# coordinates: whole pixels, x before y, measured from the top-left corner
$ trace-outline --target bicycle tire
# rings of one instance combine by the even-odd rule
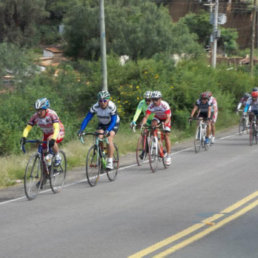
[[[249,131],[249,145],[252,146],[254,142],[255,134],[254,136],[254,131],[255,129],[253,124],[252,124]]]
[[[92,187],[96,185],[99,179],[99,176],[101,168],[100,158],[97,152],[98,151],[96,145],[92,145],[87,154],[86,161],[86,177],[89,184]]]
[[[59,193],[62,189],[63,188],[66,176],[67,168],[67,162],[65,153],[63,151],[59,151],[59,155],[61,156],[61,161],[59,165],[57,166],[54,165],[55,157],[54,155],[52,158],[52,163],[49,173],[50,171],[50,187],[53,193]]]
[[[148,144],[147,137],[143,137],[141,134],[137,142],[136,154],[136,158],[137,164],[138,166],[142,166],[142,165],[147,158],[148,152]],[[147,142],[143,143],[143,141],[144,140]],[[145,146],[145,150],[144,148]]]
[[[149,163],[151,170],[153,173],[156,172],[158,165],[159,160],[158,159],[158,141],[157,137],[153,136],[151,136],[149,140],[149,150],[148,155],[149,159]]]
[[[114,181],[116,178],[118,173],[119,165],[119,152],[117,147],[114,143],[114,147],[113,162],[113,169],[111,170],[108,169],[106,170],[107,176],[109,180],[110,181]]]
[[[158,142],[159,153],[159,157],[161,152],[162,154],[163,152],[163,157],[160,157],[160,159],[162,159],[162,162],[165,169],[168,168],[169,165],[167,165],[165,160],[164,153],[164,148],[162,143],[160,139]],[[169,155],[168,152],[167,155]]]
[[[36,198],[41,187],[43,179],[42,169],[42,165],[40,157],[38,154],[35,154],[30,157],[25,170],[24,179],[24,188],[25,194],[28,200],[32,200]]]
[[[195,153],[201,152],[200,151],[202,144],[202,138],[200,130],[200,126],[197,127],[199,128],[197,128],[195,137],[194,141]]]

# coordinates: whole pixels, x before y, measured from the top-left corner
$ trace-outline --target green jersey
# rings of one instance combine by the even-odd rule
[[[144,117],[146,112],[148,108],[147,102],[146,104],[145,99],[144,99],[140,101],[137,107],[135,114],[133,118],[133,122],[136,122],[138,119],[142,111],[144,113]],[[148,119],[147,123],[149,124],[149,123],[153,118],[155,114],[154,113],[152,114],[148,117]]]

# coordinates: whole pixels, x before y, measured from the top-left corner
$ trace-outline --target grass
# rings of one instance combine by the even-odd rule
[[[0,157],[0,188],[1,188],[17,184],[19,182],[23,179],[24,172],[29,156],[33,154],[36,150],[35,149],[25,154],[16,155],[12,155],[5,157]],[[93,138],[88,136],[85,140],[85,144],[83,144],[77,139],[63,144],[61,147],[66,154],[68,163],[68,169],[71,169],[75,167],[85,166],[85,160],[87,152],[89,148],[93,143]],[[129,125],[121,125],[118,133],[115,138],[115,142],[119,148],[120,157],[130,152],[134,152],[136,147],[137,142],[139,135],[139,130],[135,134],[129,129]],[[182,141],[188,138],[193,137],[195,127],[194,125],[190,127],[180,130],[172,128],[171,136],[172,148],[174,143]],[[226,128],[236,124],[239,118],[240,117],[230,115],[221,117],[217,124],[217,130]]]

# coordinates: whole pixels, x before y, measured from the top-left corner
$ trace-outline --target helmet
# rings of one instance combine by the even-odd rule
[[[45,110],[50,107],[50,103],[48,99],[46,98],[41,98],[37,100],[36,99],[35,105],[35,109],[45,109]]]
[[[258,97],[258,91],[253,91],[251,95],[252,95],[253,99],[254,98]]]
[[[103,99],[110,99],[110,93],[109,92],[104,90],[105,91],[100,91],[97,96],[98,100]]]
[[[162,97],[162,93],[159,91],[153,91],[151,95],[151,98],[161,98]]]
[[[245,93],[243,97],[247,99],[248,98],[252,96],[248,93]]]
[[[209,99],[209,97],[210,97],[208,92],[203,92],[201,95],[201,99]]]
[[[212,96],[212,92],[210,91],[205,92],[209,95],[210,98]]]
[[[258,91],[258,87],[256,87],[252,89],[252,92],[254,92]]]
[[[150,91],[146,91],[144,94],[144,98],[146,99],[150,99],[152,95],[152,92]]]

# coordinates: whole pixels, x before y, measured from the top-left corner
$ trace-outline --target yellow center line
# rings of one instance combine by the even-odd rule
[[[136,258],[143,257],[159,249],[180,239],[207,225],[214,225],[214,223],[210,223],[222,217],[227,213],[231,212],[236,209],[258,196],[258,191],[257,191],[253,193],[234,204],[225,209],[219,213],[212,216],[204,220],[200,223],[195,224],[180,232],[159,242],[140,251],[128,257],[129,258]]]
[[[164,257],[175,252],[176,251],[200,239],[207,235],[223,226],[228,223],[234,220],[243,215],[249,211],[255,208],[258,204],[258,200],[255,201],[247,206],[241,210],[230,216],[224,219],[213,226],[189,238],[174,246],[155,256],[153,257],[155,258],[159,258]]]

